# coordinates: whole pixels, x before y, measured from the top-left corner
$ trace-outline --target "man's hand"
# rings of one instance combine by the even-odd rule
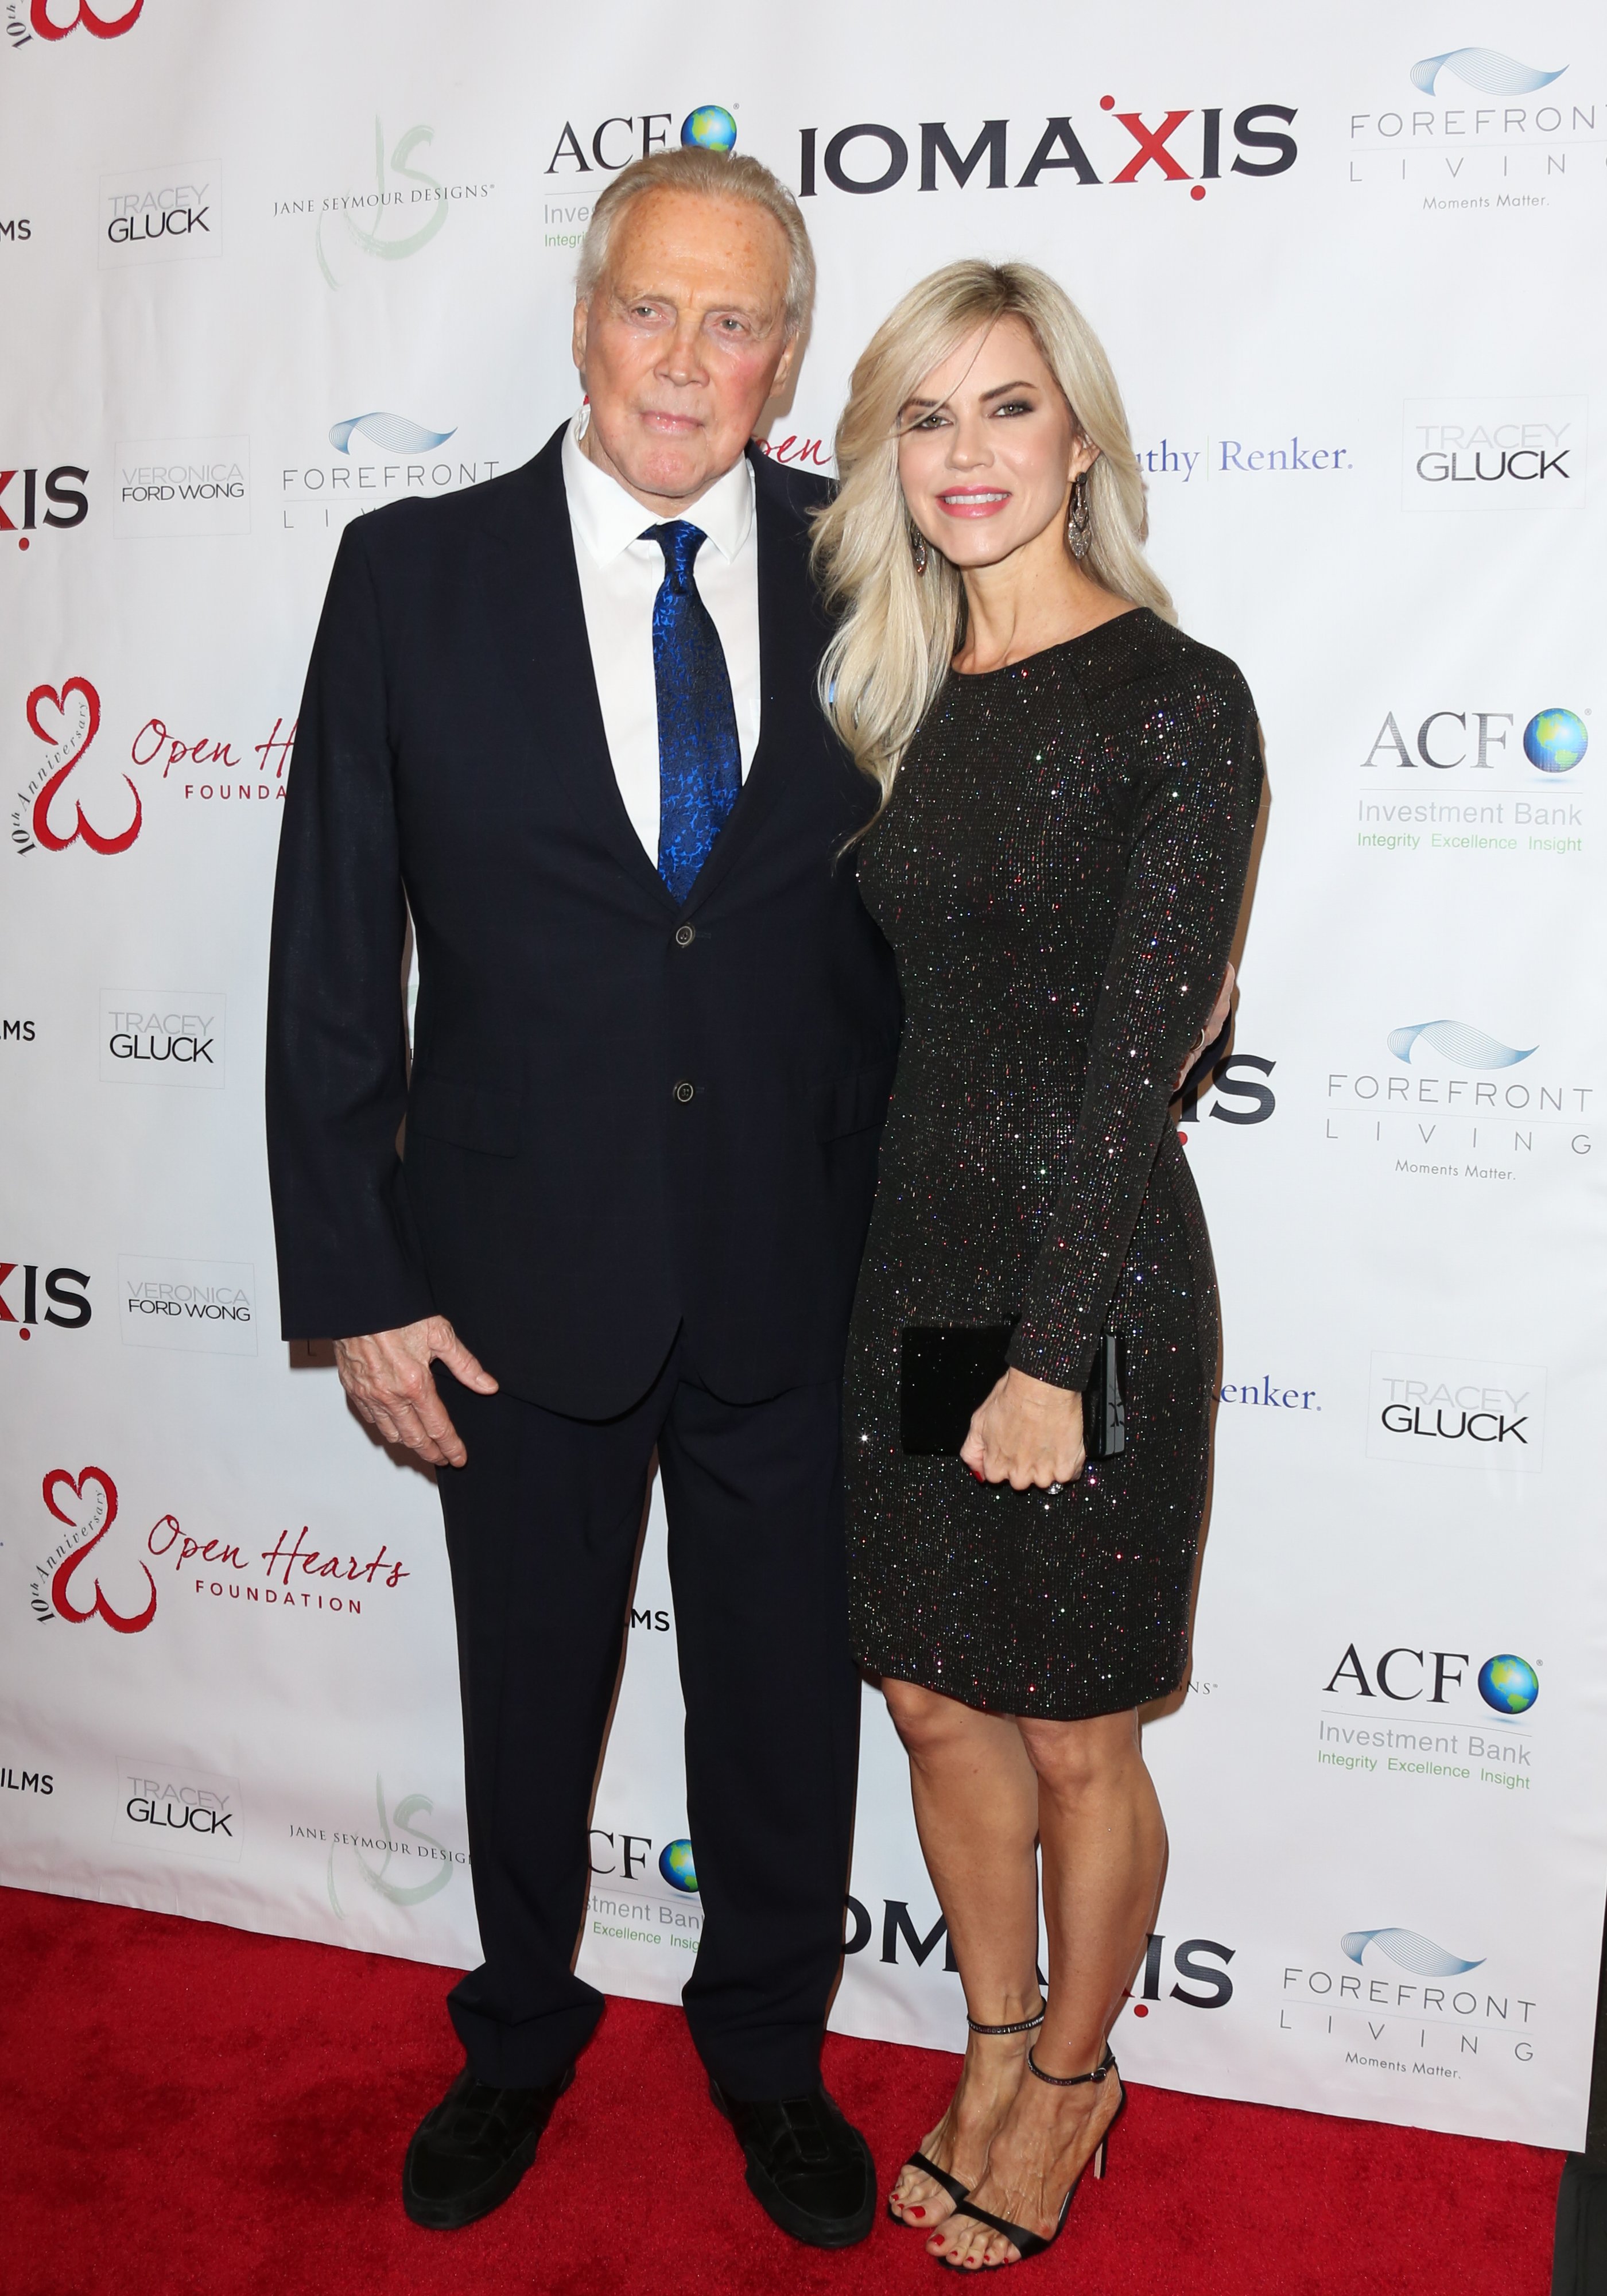
[[[1082,1473],[1085,1457],[1081,1394],[1039,1380],[1012,1366],[975,1413],[960,1457],[980,1479],[996,1484],[1007,1480],[1013,1488],[1049,1488],[1074,1480]]]
[[[339,1378],[359,1417],[387,1441],[405,1447],[430,1466],[463,1466],[468,1454],[439,1397],[429,1365],[439,1358],[462,1384],[482,1395],[497,1392],[497,1383],[458,1339],[446,1317],[436,1315],[395,1330],[334,1341]]]
[[[1180,1091],[1194,1062],[1222,1029],[1230,1014],[1236,978],[1235,969],[1231,961],[1227,965],[1220,990],[1202,1031],[1186,1057],[1176,1082],[1175,1092]]]

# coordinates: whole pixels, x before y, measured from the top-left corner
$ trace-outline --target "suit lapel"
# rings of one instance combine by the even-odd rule
[[[787,783],[784,753],[799,701],[810,706],[821,633],[809,587],[807,566],[808,537],[787,506],[772,498],[760,476],[755,500],[761,690],[760,738],[740,794],[687,898],[687,910],[695,910],[741,860]]]
[[[635,831],[620,794],[605,735],[579,585],[561,460],[562,428],[518,476],[523,482],[504,498],[488,529],[499,548],[488,570],[492,602],[487,618],[529,727],[540,730],[542,750],[580,817],[636,885],[672,913],[675,905]]]

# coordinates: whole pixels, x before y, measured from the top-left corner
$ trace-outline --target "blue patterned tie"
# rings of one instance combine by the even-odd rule
[[[660,545],[666,570],[653,608],[652,634],[660,767],[660,874],[678,906],[684,904],[741,790],[741,756],[731,684],[719,635],[693,579],[693,562],[705,537],[699,528],[681,520],[647,529],[640,538]]]

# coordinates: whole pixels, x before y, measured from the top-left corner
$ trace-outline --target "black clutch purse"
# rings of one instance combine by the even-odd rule
[[[901,1450],[908,1456],[957,1456],[967,1437],[972,1414],[1004,1374],[1014,1323],[987,1326],[906,1326],[901,1334],[899,1388]],[[1101,1335],[1083,1401],[1085,1452],[1088,1460],[1102,1461],[1124,1450],[1126,1439],[1125,1365],[1121,1338],[1108,1332]]]

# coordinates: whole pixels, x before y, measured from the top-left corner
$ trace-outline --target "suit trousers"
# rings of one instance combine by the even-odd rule
[[[825,2013],[840,1964],[857,1766],[860,1691],[847,1631],[839,1383],[802,1385],[756,1404],[729,1405],[707,1389],[679,1339],[652,1388],[632,1410],[603,1423],[572,1419],[511,1395],[473,1396],[437,1365],[436,1379],[469,1455],[463,1468],[439,1472],[454,1590],[464,1725],[468,1832],[484,1960],[451,1993],[449,2011],[476,2079],[501,2087],[545,2085],[579,2053],[603,2012],[603,1997],[571,1968],[591,1882],[589,1822],[594,1782],[615,1688],[652,1457],[656,1447],[663,1485],[685,1729],[686,1802],[703,1927],[684,2001],[694,2041],[711,2075],[735,2098],[797,2096],[816,2087]]]

